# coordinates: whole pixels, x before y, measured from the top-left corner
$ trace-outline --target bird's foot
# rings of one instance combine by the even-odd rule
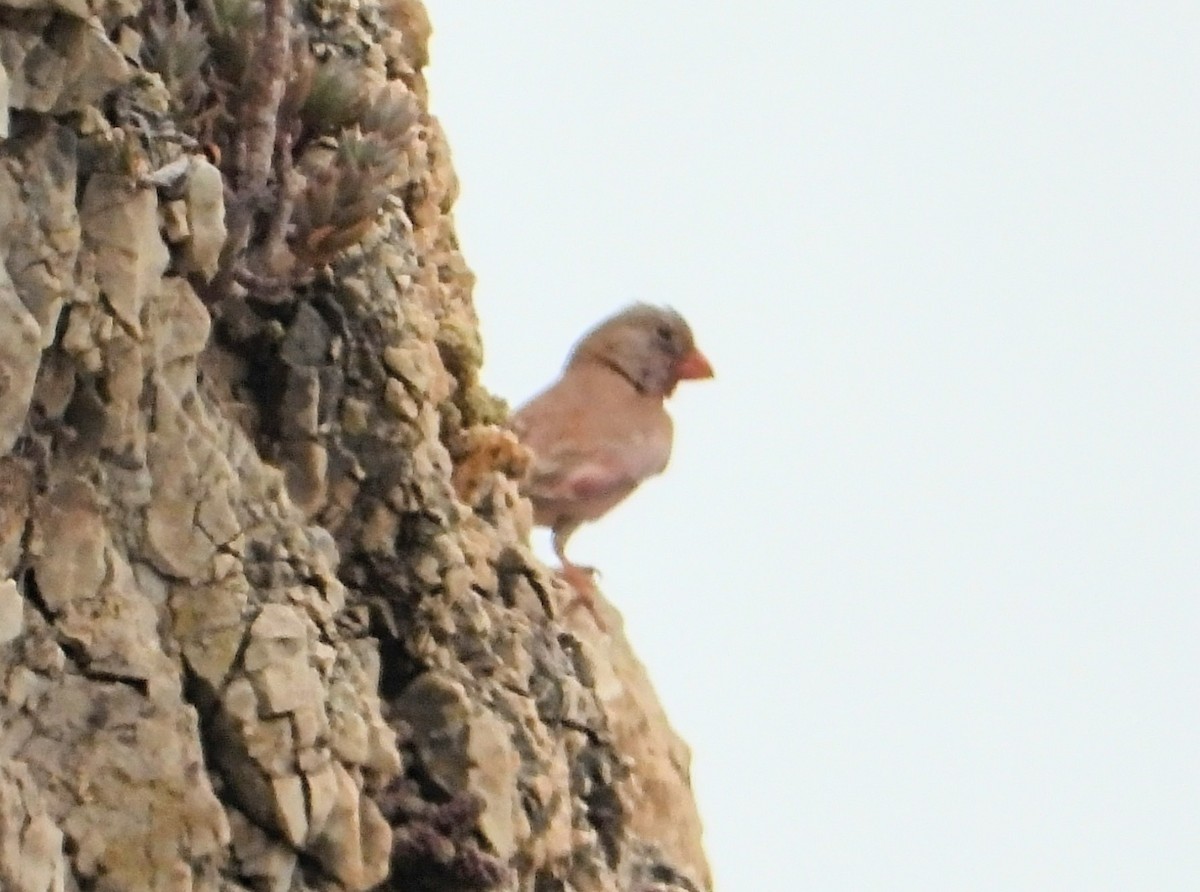
[[[586,607],[593,617],[600,630],[606,632],[607,627],[598,610],[595,599],[597,588],[595,581],[598,571],[593,567],[565,563],[561,571],[561,577],[575,592],[575,596],[566,606],[569,611],[581,606]]]
[[[579,594],[594,593],[596,589],[595,577],[599,574],[595,567],[564,563],[560,573],[561,577]]]

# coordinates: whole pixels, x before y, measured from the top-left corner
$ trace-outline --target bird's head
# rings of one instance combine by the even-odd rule
[[[672,309],[637,303],[599,324],[580,340],[569,357],[568,367],[581,362],[597,362],[608,366],[623,376],[641,393],[665,397],[671,395],[680,380],[713,378],[713,369],[703,354],[696,348],[690,327],[680,314]]]

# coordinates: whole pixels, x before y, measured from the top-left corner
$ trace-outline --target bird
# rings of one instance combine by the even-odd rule
[[[562,578],[576,591],[576,602],[584,603],[599,623],[594,601],[594,568],[575,564],[566,556],[567,541],[581,525],[599,519],[632,493],[644,480],[665,470],[672,450],[673,425],[664,403],[681,381],[713,378],[712,364],[696,346],[691,329],[683,317],[673,309],[636,302],[598,324],[576,341],[557,380],[510,416],[510,429],[533,456],[519,489],[532,503],[534,524],[551,528],[554,552],[562,564]]]

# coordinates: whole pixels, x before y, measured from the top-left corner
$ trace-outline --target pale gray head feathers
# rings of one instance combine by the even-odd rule
[[[567,362],[568,367],[584,362],[598,362],[611,368],[629,381],[642,394],[665,396],[671,393],[678,381],[675,371],[676,362],[694,350],[694,339],[689,326],[680,314],[673,309],[637,303],[602,322],[582,337],[572,350]]]

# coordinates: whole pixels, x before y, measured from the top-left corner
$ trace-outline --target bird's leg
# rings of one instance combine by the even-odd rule
[[[581,596],[588,597],[595,589],[594,576],[596,572],[595,568],[572,563],[565,555],[565,549],[567,541],[576,528],[576,523],[566,527],[556,527],[553,532],[553,543],[554,551],[562,565],[561,575]]]
[[[553,546],[556,555],[562,563],[561,576],[576,593],[576,597],[567,605],[569,610],[581,605],[586,607],[592,615],[601,630],[606,630],[606,626],[597,609],[595,602],[596,587],[594,578],[597,572],[594,567],[578,565],[571,562],[565,555],[566,541],[578,526],[573,525],[569,527],[555,528],[553,532]]]

